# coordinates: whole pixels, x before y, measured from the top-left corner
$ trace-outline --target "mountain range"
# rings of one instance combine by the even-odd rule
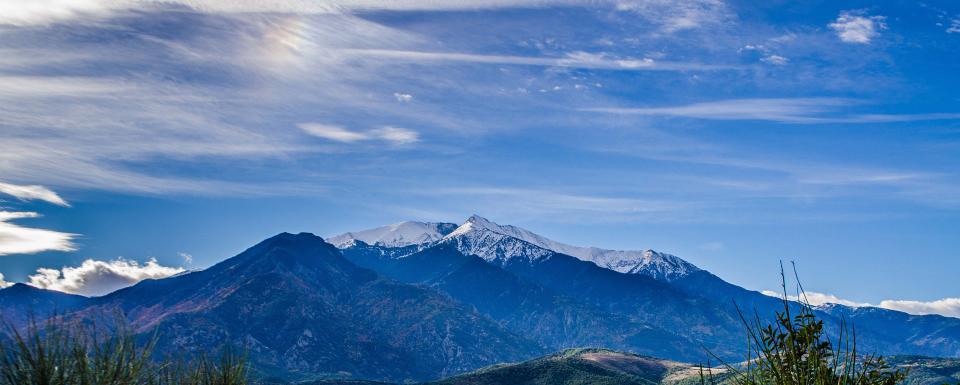
[[[579,304],[586,304],[627,321],[630,325],[648,327],[649,333],[664,331],[655,338],[612,338],[623,334],[600,333],[608,338],[598,345],[675,359],[694,361],[704,359],[704,348],[721,357],[732,359],[741,353],[735,348],[744,334],[738,309],[749,315],[771,316],[783,306],[780,299],[734,285],[676,256],[651,250],[623,251],[566,245],[517,227],[499,225],[479,216],[471,216],[463,224],[406,222],[365,231],[330,237],[349,260],[399,280],[433,286],[466,303],[474,302],[463,293],[495,293],[497,288],[481,283],[473,287],[449,292],[439,270],[432,276],[417,277],[398,273],[407,269],[422,272],[447,268],[452,273],[454,266],[423,262],[424,255],[436,255],[433,259],[448,261],[474,256],[513,275],[517,279],[549,290]],[[843,318],[855,322],[861,347],[887,354],[916,354],[954,357],[960,354],[960,319],[933,315],[918,316],[874,307],[853,307],[831,304],[816,310],[817,316],[825,320],[832,334],[836,334]],[[558,345],[542,341],[553,350],[583,345]],[[415,229],[424,229],[430,236],[417,236]],[[501,323],[511,325],[512,319],[500,318]],[[428,237],[428,242],[408,241]],[[552,328],[553,333],[571,332]]]
[[[205,270],[140,283],[100,297],[87,298],[18,285],[0,291],[0,315],[17,327],[29,321],[27,314],[62,314],[62,318],[83,323],[121,312],[136,332],[146,336],[158,332],[160,356],[208,352],[231,344],[245,347],[259,376],[295,381],[352,378],[400,383],[461,378],[451,383],[483,383],[455,375],[501,363],[523,361],[562,350],[561,357],[578,358],[562,368],[578,367],[585,352],[604,362],[641,365],[637,355],[661,357],[663,362],[704,362],[714,355],[730,361],[741,359],[744,332],[737,308],[767,318],[783,305],[779,299],[733,285],[679,257],[654,251],[617,251],[566,245],[513,226],[503,226],[474,215],[462,224],[407,222],[334,236],[325,240],[309,233],[279,234]],[[956,357],[960,354],[960,319],[938,316],[916,316],[889,310],[828,305],[816,311],[834,333],[842,318],[855,322],[862,349],[884,354]],[[567,348],[600,347],[628,353],[592,350],[570,355]]]

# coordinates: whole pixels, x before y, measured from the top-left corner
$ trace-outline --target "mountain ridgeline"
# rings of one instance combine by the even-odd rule
[[[730,361],[742,359],[743,328],[735,305],[766,318],[783,305],[778,299],[737,287],[675,256],[652,251],[614,251],[565,245],[516,227],[501,226],[480,217],[472,217],[462,224],[407,222],[323,239],[308,233],[277,235],[209,268],[164,279],[147,280],[101,297],[88,298],[17,285],[0,291],[0,315],[17,328],[30,321],[27,314],[44,315],[56,312],[61,319],[88,322],[120,313],[140,336],[158,334],[157,356],[199,354],[229,345],[245,347],[258,377],[292,381],[326,381],[332,379],[361,379],[401,383],[443,379],[448,384],[482,384],[502,373],[534,373],[541,369],[581,379],[600,374],[614,383],[661,383],[687,369],[676,362],[704,362],[714,354]],[[855,322],[862,349],[879,353],[955,357],[960,355],[960,319],[936,316],[915,316],[888,310],[830,305],[816,311],[831,330],[838,327],[841,317]],[[564,352],[521,364],[489,366],[532,359],[557,351]],[[582,347],[606,348],[630,353],[614,353],[603,349],[567,350]]]
[[[432,242],[402,242],[412,238],[411,229],[422,229],[425,224],[408,222],[330,238],[351,261],[397,280],[434,287],[496,319],[502,324],[524,335],[524,330],[544,330],[532,335],[542,344],[553,350],[582,346],[598,346],[695,362],[706,359],[705,350],[726,359],[742,358],[739,350],[744,333],[737,308],[749,315],[771,317],[782,305],[780,299],[736,286],[675,256],[654,251],[617,251],[566,245],[513,226],[503,226],[474,215],[452,231],[450,224],[426,224]],[[825,320],[830,333],[837,334],[842,317],[855,322],[860,345],[866,350],[886,354],[915,354],[954,357],[960,354],[960,319],[938,316],[919,316],[878,308],[855,308],[839,305],[830,305],[816,311],[818,317]],[[591,334],[567,322],[563,328],[551,324],[552,318],[535,316],[529,319],[543,322],[533,325],[519,321],[531,312],[525,309],[508,310],[513,302],[529,306],[532,298],[503,293],[508,287],[490,280],[468,280],[459,277],[478,275],[466,269],[478,269],[484,264],[459,264],[455,262],[472,259],[483,261],[522,283],[541,288],[570,306],[586,306],[601,312],[603,321],[594,323],[594,340],[581,340],[582,336]],[[497,300],[508,296],[510,301]]]

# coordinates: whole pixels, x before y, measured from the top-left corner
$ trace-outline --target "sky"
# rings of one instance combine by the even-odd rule
[[[779,287],[779,261],[795,261],[805,287],[831,301],[960,316],[960,290],[954,284],[960,263],[960,117],[960,5],[953,1],[830,1],[636,0],[320,1],[133,0],[0,0],[0,287],[15,282],[95,296],[124,285],[212,265],[276,233],[306,231],[325,236],[407,220],[461,222],[474,213],[567,243],[618,249],[652,249],[675,254],[731,282],[758,291]]]

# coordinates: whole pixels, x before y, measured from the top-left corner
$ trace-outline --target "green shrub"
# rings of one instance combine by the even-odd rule
[[[138,343],[134,332],[119,321],[113,330],[92,326],[69,325],[53,317],[42,326],[33,321],[23,331],[7,326],[8,336],[0,336],[0,385],[244,385],[248,383],[248,371],[245,357],[228,348],[223,350],[219,360],[212,360],[203,355],[189,362],[184,360],[156,360],[151,356],[157,341],[156,334],[144,343]]]
[[[892,368],[882,356],[858,352],[855,329],[841,320],[837,340],[833,341],[825,334],[824,322],[816,318],[812,307],[806,299],[801,285],[797,285],[797,301],[790,301],[787,295],[786,279],[781,268],[783,309],[777,312],[772,322],[764,321],[756,314],[750,319],[738,308],[747,336],[747,353],[745,362],[737,365],[724,364],[728,374],[723,381],[737,385],[895,385],[903,382],[908,374],[905,370]],[[716,378],[712,376],[701,376],[703,382],[716,382]]]

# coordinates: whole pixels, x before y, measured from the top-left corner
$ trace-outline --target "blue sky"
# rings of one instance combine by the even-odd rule
[[[461,222],[474,212],[501,223],[518,225],[566,243],[624,249],[654,249],[676,254],[735,283],[757,290],[776,288],[779,260],[796,260],[807,288],[858,303],[903,300],[928,302],[960,296],[951,283],[960,269],[960,93],[960,7],[953,1],[750,2],[713,0],[561,1],[483,0],[475,2],[287,1],[266,5],[213,0],[153,1],[118,0],[107,2],[0,3],[0,183],[0,271],[8,282],[45,279],[54,283],[101,269],[124,270],[130,280],[207,266],[280,231],[310,231],[324,236],[406,220]]]

